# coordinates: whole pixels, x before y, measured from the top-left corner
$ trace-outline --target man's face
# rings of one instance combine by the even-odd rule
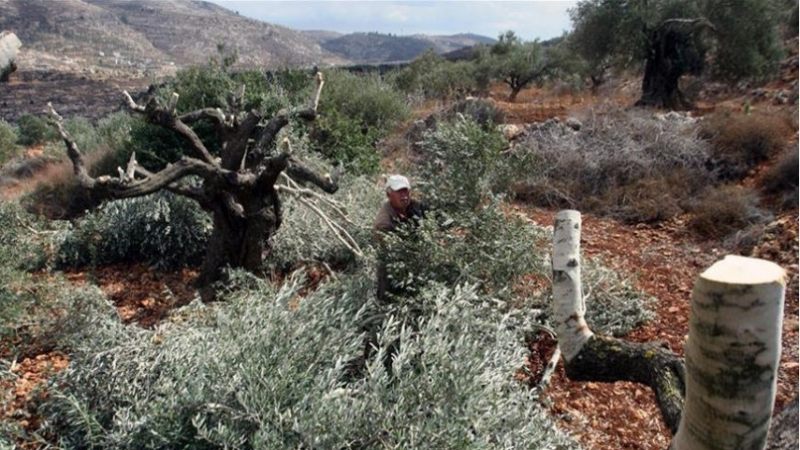
[[[408,188],[404,188],[396,191],[389,190],[387,194],[391,205],[396,211],[404,212],[410,203],[410,193]]]

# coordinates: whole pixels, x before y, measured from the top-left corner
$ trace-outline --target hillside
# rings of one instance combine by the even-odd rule
[[[238,64],[244,66],[276,67],[339,64],[348,62],[324,50],[312,39],[297,31],[243,17],[231,11],[207,2],[190,0],[165,2],[153,0],[65,0],[56,2],[40,0],[0,0],[0,28],[14,31],[23,42],[19,65],[21,70],[53,70],[116,75],[120,73],[168,73],[181,66],[206,62],[211,55],[218,54],[217,46],[223,42],[228,49],[235,49],[240,56]]]
[[[361,63],[384,63],[408,61],[412,60],[428,49],[433,48],[436,53],[442,54],[481,44],[493,43],[495,39],[473,34],[461,34],[446,36],[421,34],[410,36],[400,36],[372,32],[368,33],[355,33],[344,35],[338,35],[328,32],[314,31],[305,33],[319,41],[323,48],[344,58]]]

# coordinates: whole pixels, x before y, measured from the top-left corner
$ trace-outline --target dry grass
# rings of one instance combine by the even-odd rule
[[[798,187],[800,176],[798,170],[800,163],[797,145],[793,148],[786,150],[766,172],[760,182],[760,187],[766,194],[775,196],[776,204],[781,208],[786,209],[797,208],[798,204]]]
[[[759,164],[778,155],[786,147],[786,136],[790,136],[797,127],[796,119],[786,114],[774,114],[756,113],[752,114],[718,113],[705,120],[700,134],[712,143],[711,163],[717,178],[721,180],[739,180],[744,178]]]
[[[73,167],[70,161],[64,161],[49,166],[32,177],[28,183],[32,187],[23,202],[28,210],[51,219],[62,219],[75,217],[100,204],[105,199],[95,192],[89,191],[81,187],[78,183],[73,172]],[[109,150],[99,150],[85,156],[86,163],[90,173],[94,176],[102,174],[114,174],[119,163],[118,156]]]
[[[736,185],[725,185],[717,187],[711,187],[705,190],[691,207],[692,216],[688,224],[691,229],[699,235],[705,238],[722,239],[736,232],[757,224],[764,222],[766,218],[764,214],[758,207],[758,198],[756,193],[753,189]]]

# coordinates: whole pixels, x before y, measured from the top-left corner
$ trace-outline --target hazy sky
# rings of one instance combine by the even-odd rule
[[[559,36],[571,27],[567,10],[575,5],[575,1],[395,1],[332,1],[222,0],[209,0],[248,17],[299,30],[326,30],[344,33],[374,31],[401,35],[474,33],[494,38],[505,30],[513,30],[525,40],[546,39]]]

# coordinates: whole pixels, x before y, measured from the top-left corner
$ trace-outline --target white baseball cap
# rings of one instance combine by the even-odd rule
[[[387,177],[386,186],[386,190],[389,191],[389,190],[396,191],[403,189],[410,189],[410,185],[409,181],[405,176],[399,175],[392,175]]]

